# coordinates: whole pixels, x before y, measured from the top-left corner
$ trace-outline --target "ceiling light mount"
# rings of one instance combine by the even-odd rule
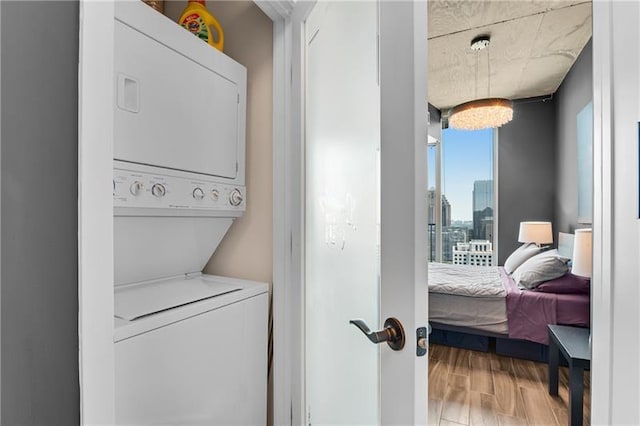
[[[483,35],[476,37],[471,41],[471,45],[470,46],[472,50],[477,51],[483,50],[487,48],[490,44],[490,37],[487,35]]]

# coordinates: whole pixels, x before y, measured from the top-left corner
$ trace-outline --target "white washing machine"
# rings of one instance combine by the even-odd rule
[[[200,274],[191,276],[170,278],[120,287],[116,291],[115,352],[115,418],[118,425],[263,425],[266,420],[267,338],[268,292],[266,284]]]
[[[244,211],[244,198],[232,194],[243,194],[243,188],[223,183],[218,178],[185,174],[177,171],[116,161],[114,169],[115,351],[115,418],[118,425],[255,425],[264,424],[266,417],[268,294],[268,284],[204,274],[200,272],[216,248],[235,217]]]
[[[204,274],[200,273],[235,219],[243,214],[246,205],[245,162],[246,69],[139,1],[116,2],[114,115],[115,129],[113,190],[114,204],[115,419],[119,425],[258,425],[266,422],[268,284]]]

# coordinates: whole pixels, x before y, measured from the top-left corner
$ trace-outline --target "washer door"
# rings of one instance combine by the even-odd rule
[[[251,425],[264,424],[266,417],[267,338],[267,305],[268,297],[266,293],[115,343],[115,411],[116,423],[120,425],[155,425],[162,424],[185,425]]]

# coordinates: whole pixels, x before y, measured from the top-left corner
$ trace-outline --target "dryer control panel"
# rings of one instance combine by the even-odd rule
[[[246,190],[244,186],[232,185],[222,183],[213,178],[195,175],[186,175],[177,171],[174,176],[170,170],[133,165],[125,168],[120,165],[114,168],[113,183],[113,191],[114,207],[118,209],[126,208],[200,210],[230,211],[239,213],[245,211],[246,199]]]

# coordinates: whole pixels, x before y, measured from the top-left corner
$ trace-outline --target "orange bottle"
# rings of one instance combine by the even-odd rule
[[[218,21],[205,7],[205,0],[189,0],[187,6],[183,11],[179,20],[179,24],[218,50],[223,51],[224,39],[223,31]],[[213,28],[217,34],[217,41],[215,41],[211,30]]]

